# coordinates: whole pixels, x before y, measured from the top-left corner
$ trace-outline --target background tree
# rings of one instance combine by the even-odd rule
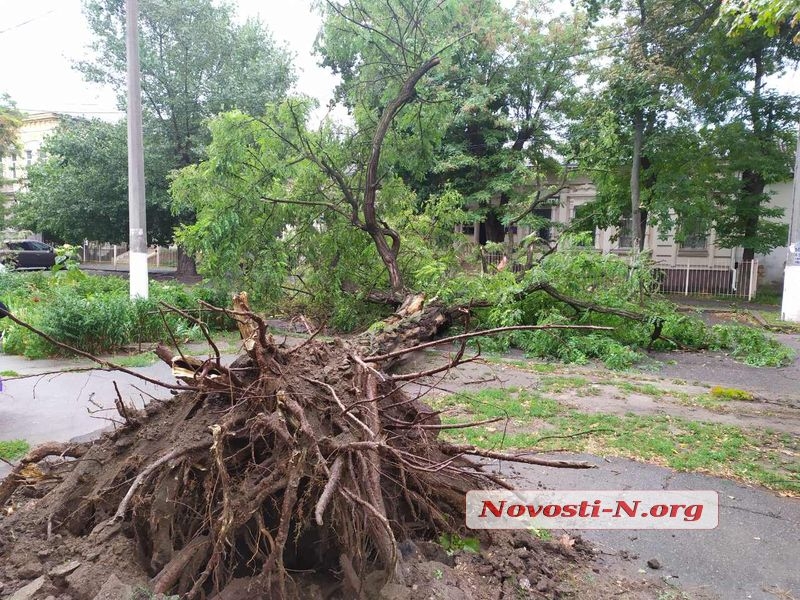
[[[597,185],[599,210],[595,212],[598,226],[621,226],[635,249],[643,250],[645,241],[644,232],[651,214],[668,214],[660,202],[670,202],[674,199],[658,198],[653,193],[660,188],[656,175],[668,175],[671,171],[656,163],[667,158],[658,148],[675,147],[675,134],[691,132],[682,125],[688,118],[688,107],[679,85],[682,62],[705,24],[714,15],[705,11],[705,6],[692,3],[666,3],[647,0],[590,4],[590,9],[613,19],[609,25],[596,28],[597,55],[585,90],[584,117],[574,130],[572,139],[583,168]]]
[[[9,155],[17,149],[17,132],[22,123],[22,114],[17,109],[15,103],[8,94],[4,93],[0,95],[0,156],[4,157]]]
[[[16,105],[8,94],[0,94],[0,165],[4,157],[16,154],[18,147],[17,132],[22,123],[22,114],[16,109]],[[4,196],[0,194],[0,229],[4,224],[6,211],[5,200]],[[2,186],[8,181],[5,177],[5,173],[0,168],[0,186]]]
[[[585,23],[580,14],[549,18],[538,3],[519,3],[512,12],[497,7],[488,15],[484,26],[467,43],[459,46],[445,78],[452,100],[448,128],[421,186],[416,187],[422,196],[450,187],[463,194],[466,204],[477,211],[481,223],[480,242],[504,242],[508,227],[520,224],[535,225],[535,209],[552,201],[563,185],[562,166],[569,151],[564,138],[565,128],[577,91],[575,80],[579,70],[579,59],[585,34]]]
[[[14,218],[17,226],[45,233],[50,238],[70,243],[82,243],[83,239],[102,240],[113,243],[127,242],[128,236],[127,126],[125,122],[110,123],[96,119],[91,120],[69,118],[46,140],[44,147],[47,157],[28,169],[28,192],[21,194]],[[169,144],[156,133],[148,129],[146,136],[145,170],[148,236],[154,243],[166,244],[171,241],[177,220],[171,210],[168,188],[168,172],[172,163]]]
[[[276,44],[267,28],[254,18],[240,25],[235,22],[233,5],[205,0],[143,0],[140,4],[140,55],[144,116],[158,125],[174,150],[177,167],[184,166],[197,160],[208,134],[203,122],[210,116],[226,110],[239,109],[254,115],[261,114],[266,103],[283,97],[294,80],[289,53]],[[91,47],[96,56],[93,60],[76,65],[88,80],[111,85],[118,91],[120,107],[126,104],[125,2],[121,0],[86,0],[84,11],[95,40]]]
[[[644,63],[617,59],[599,72],[609,83],[589,100],[583,134],[578,133],[582,163],[598,186],[598,226],[619,226],[621,217],[632,216],[631,238],[641,235],[636,224],[658,226],[663,236],[673,230],[679,243],[688,234],[704,234],[713,228],[717,232],[716,243],[724,247],[744,247],[744,261],[783,243],[784,228],[772,219],[782,212],[769,205],[765,185],[785,180],[789,174],[793,99],[767,90],[767,78],[780,72],[796,53],[786,37],[780,42],[755,33],[746,40],[731,41],[718,21],[719,3],[643,3],[638,3],[637,29],[650,57]],[[636,143],[640,115],[645,115],[641,145]],[[640,159],[633,160],[638,147]]]
[[[144,117],[147,127],[157,132],[167,144],[169,152],[161,157],[167,159],[170,168],[180,168],[199,160],[209,135],[203,121],[219,112],[239,108],[255,115],[263,113],[266,103],[282,98],[294,80],[289,52],[275,43],[269,31],[258,20],[250,19],[243,24],[235,23],[233,5],[205,0],[141,0],[140,5],[140,55]],[[118,91],[120,108],[126,105],[125,4],[124,0],[87,0],[84,6],[87,19],[95,40],[92,46],[96,58],[76,65],[88,80],[110,84]],[[179,271],[194,270],[193,262],[179,256]],[[182,222],[190,222],[194,217],[190,212],[179,215]]]
[[[764,253],[786,242],[786,227],[774,221],[783,212],[770,206],[767,185],[785,181],[790,178],[796,137],[795,129],[800,107],[797,96],[778,92],[770,87],[769,80],[800,59],[800,47],[792,42],[800,28],[786,20],[778,35],[771,37],[760,31],[745,31],[735,38],[729,37],[721,21],[709,27],[702,44],[693,51],[694,68],[687,71],[686,90],[694,102],[699,120],[707,124],[723,178],[738,178],[738,188],[732,193],[719,196],[716,206],[718,210],[713,221],[719,243],[725,247],[743,247],[743,261],[752,260],[756,253]],[[700,73],[714,73],[713,77],[700,78]]]

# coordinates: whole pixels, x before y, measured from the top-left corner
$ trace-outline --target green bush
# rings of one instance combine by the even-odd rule
[[[89,275],[75,269],[66,269],[51,273],[0,273],[0,297],[20,319],[43,331],[55,339],[94,354],[111,351],[120,347],[142,341],[169,340],[164,320],[179,341],[202,339],[201,329],[180,315],[159,310],[159,300],[185,311],[204,322],[212,329],[230,328],[233,324],[229,318],[200,309],[199,299],[218,306],[229,304],[225,294],[206,286],[190,286],[152,282],[149,300],[129,300],[128,281],[117,277]],[[3,334],[3,352],[37,358],[58,354],[60,350],[37,335],[9,321],[0,321],[0,330]]]

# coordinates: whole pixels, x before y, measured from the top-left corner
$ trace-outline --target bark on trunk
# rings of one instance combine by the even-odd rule
[[[641,251],[644,245],[641,206],[640,175],[642,147],[644,128],[644,120],[642,111],[638,110],[634,118],[633,153],[630,184],[631,190],[631,207],[633,247]]]
[[[181,246],[177,246],[177,256],[176,275],[183,276],[197,276],[196,262],[193,256],[186,253]]]

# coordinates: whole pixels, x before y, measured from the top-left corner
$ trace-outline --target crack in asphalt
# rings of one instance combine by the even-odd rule
[[[794,520],[784,517],[779,514],[772,512],[764,512],[738,506],[722,504],[718,504],[720,508],[725,508],[749,513],[789,522],[794,524]]]

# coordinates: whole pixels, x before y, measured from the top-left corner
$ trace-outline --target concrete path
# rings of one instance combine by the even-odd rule
[[[50,373],[58,369],[66,370],[80,368],[90,365],[89,361],[73,360],[43,360],[31,361],[21,357],[0,354],[0,371],[11,370],[21,375],[46,374],[20,379],[3,378],[3,390],[0,394],[0,440],[23,439],[34,445],[47,441],[66,441],[98,434],[100,430],[115,426],[109,419],[118,417],[114,403],[117,395],[114,385],[115,381],[125,401],[140,408],[153,397],[161,399],[171,397],[169,390],[123,373],[98,370],[72,372]],[[166,364],[160,362],[151,366],[130,369],[140,374],[169,383],[177,383]],[[0,463],[0,478],[11,469],[4,463]],[[236,357],[224,355],[223,359],[227,364]]]

